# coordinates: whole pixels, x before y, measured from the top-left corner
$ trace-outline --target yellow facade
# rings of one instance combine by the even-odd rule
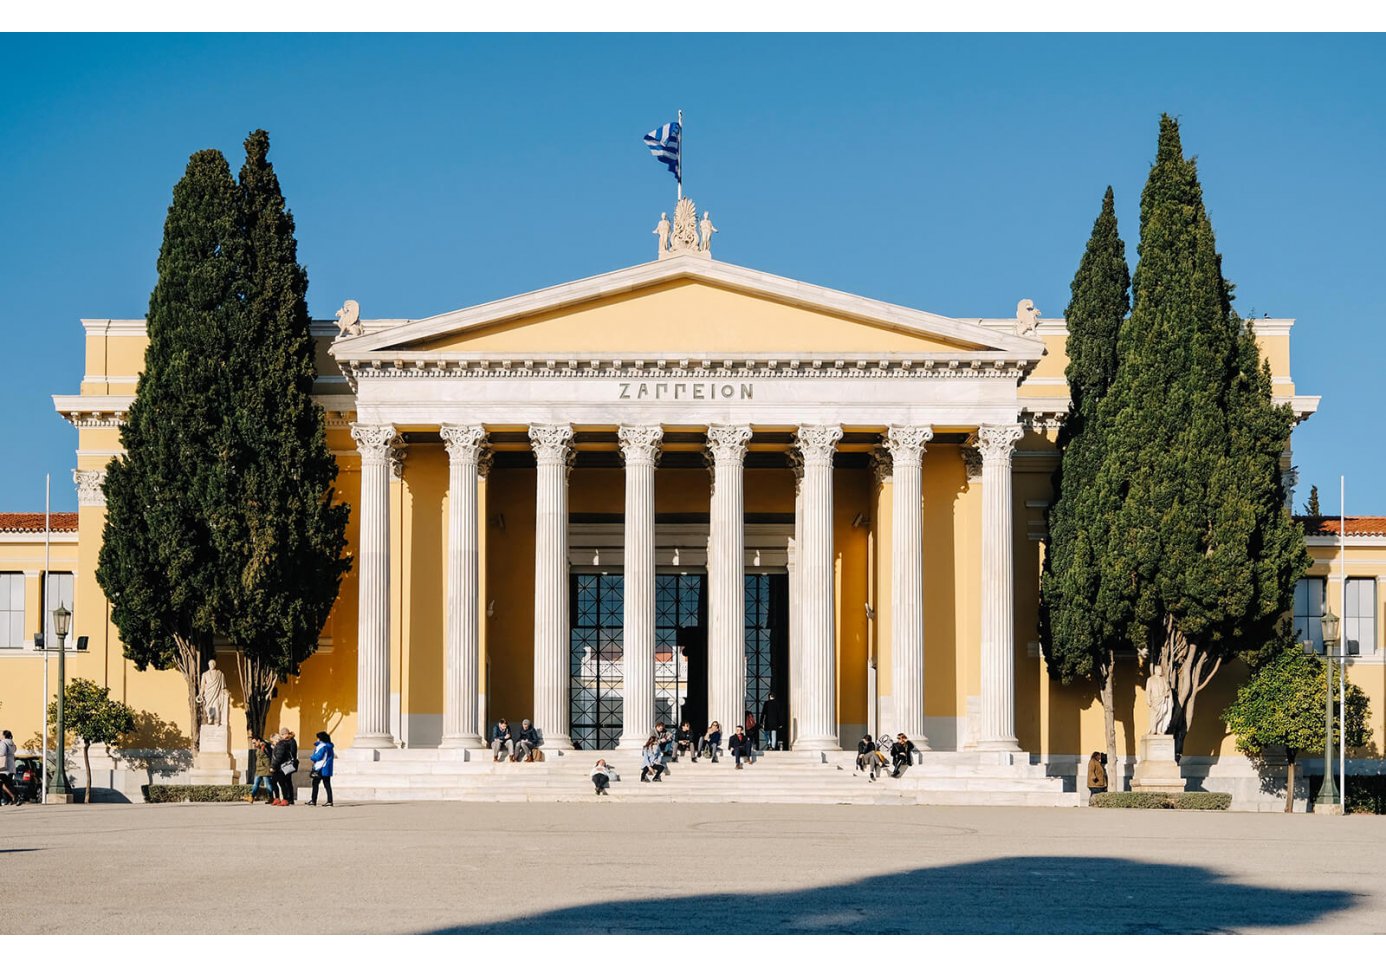
[[[757,292],[693,279],[666,279],[552,304],[537,301],[500,316],[487,307],[462,312],[451,331],[419,321],[390,324],[423,367],[477,358],[519,362],[600,354],[633,358],[828,355],[827,367],[860,366],[872,355],[935,354],[940,368],[953,356],[986,354],[993,334],[1014,332],[1012,319],[930,327],[927,316],[893,321],[885,309],[859,314],[825,299],[820,306],[771,289]],[[1015,730],[1021,749],[1046,758],[1074,757],[1104,745],[1102,711],[1092,690],[1051,681],[1037,646],[1038,587],[1057,418],[1066,405],[1063,320],[1044,320],[1034,338],[1042,350],[1016,388],[1026,428],[1012,461]],[[969,740],[981,688],[982,487],[965,454],[972,425],[938,425],[923,458],[924,707],[935,748],[959,748]],[[411,438],[401,475],[390,480],[390,699],[393,734],[408,745],[438,745],[444,709],[444,610],[449,464],[433,420],[400,423]],[[878,481],[867,459],[881,425],[844,421],[843,457],[833,475],[833,588],[836,607],[836,716],[844,738],[877,722],[876,698],[892,696],[891,480]],[[480,487],[481,708],[483,721],[528,716],[533,701],[536,474],[532,464],[502,458],[528,454],[523,421],[487,420],[498,460]],[[77,540],[62,545],[77,575],[76,635],[89,636],[90,652],[69,664],[69,675],[89,675],[147,714],[148,742],[187,734],[185,687],[178,672],[136,672],[125,658],[94,574],[105,511],[97,500],[82,505]],[[280,686],[268,726],[288,725],[304,736],[326,728],[346,748],[356,730],[358,573],[347,574],[318,650],[292,681]],[[119,448],[117,421],[143,363],[142,322],[87,320],[85,376],[79,396],[57,398],[58,409],[78,428],[78,473],[99,471]],[[353,507],[347,547],[359,549],[361,465],[350,431],[359,403],[332,354],[333,327],[318,326],[319,395],[328,414],[328,442],[339,462],[337,494]],[[624,477],[610,437],[615,426],[574,420],[580,458],[569,478],[569,512],[574,520],[610,519],[623,513]],[[655,471],[655,514],[660,521],[706,519],[711,501],[708,471],[672,460]],[[1185,754],[1212,757],[1235,753],[1217,715],[1246,673],[1233,666],[1201,698]],[[793,520],[795,479],[787,468],[749,464],[744,476],[747,518]],[[2,717],[25,736],[37,714],[37,659],[0,656]],[[1119,670],[1116,693],[1118,749],[1133,757],[1147,722],[1140,678],[1133,661]],[[1281,396],[1310,411],[1290,380],[1289,323],[1271,319],[1259,334]],[[1385,736],[1386,681],[1379,607],[1375,658],[1358,660],[1350,675],[1370,693],[1377,737]],[[1352,575],[1378,577],[1378,603],[1386,585],[1386,546],[1350,549]],[[705,423],[665,423],[667,454],[696,454]],[[779,454],[792,420],[757,427],[756,448]],[[240,689],[229,654],[222,663],[233,698],[231,736],[245,735]],[[1316,569],[1325,569],[1335,550],[1315,546]],[[27,555],[31,546],[0,543],[0,554]]]

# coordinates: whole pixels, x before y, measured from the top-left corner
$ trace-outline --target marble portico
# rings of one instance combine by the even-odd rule
[[[534,462],[533,718],[551,750],[570,748],[569,487],[578,450],[603,447],[619,455],[625,487],[620,556],[624,583],[621,747],[638,746],[654,723],[654,615],[656,467],[668,446],[705,453],[708,465],[707,582],[707,718],[728,725],[741,721],[746,686],[743,575],[765,538],[747,539],[744,463],[750,446],[796,470],[793,522],[780,545],[789,574],[790,734],[795,749],[832,750],[843,744],[834,615],[843,606],[834,573],[834,465],[844,443],[888,456],[894,481],[890,536],[893,709],[882,718],[927,750],[921,459],[935,433],[975,439],[982,463],[981,724],[976,749],[1015,752],[1011,452],[1034,413],[1018,389],[1045,350],[1037,338],[854,297],[690,255],[677,257],[417,322],[362,320],[330,348],[353,388],[353,433],[362,461],[356,747],[393,746],[390,730],[390,517],[385,493],[393,444],[403,435],[439,435],[448,453],[444,618],[443,746],[478,748],[488,727],[479,698],[481,601],[477,494],[491,444],[504,437],[513,453],[525,442]],[[571,341],[529,353],[522,338],[488,347],[488,337],[589,303],[674,286],[697,286],[833,316],[859,332],[860,349],[805,347],[783,334],[767,334],[761,347],[745,332],[723,341],[715,331],[736,321],[711,319],[698,350],[698,334],[667,332],[652,315],[646,348],[634,352],[622,334],[591,332],[579,352]]]

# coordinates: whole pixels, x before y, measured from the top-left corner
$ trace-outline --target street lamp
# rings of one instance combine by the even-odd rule
[[[70,800],[71,791],[67,781],[65,765],[65,642],[70,630],[71,612],[61,605],[52,612],[53,627],[59,643],[57,718],[57,754],[55,771],[50,774],[47,794],[63,800]]]
[[[1329,607],[1321,618],[1325,654],[1326,674],[1324,780],[1315,803],[1316,811],[1333,812],[1339,805],[1339,798],[1333,777],[1332,696],[1332,685],[1333,653],[1339,642],[1339,619]]]

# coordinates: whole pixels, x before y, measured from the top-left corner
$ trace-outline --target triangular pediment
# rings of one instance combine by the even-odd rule
[[[1041,342],[970,322],[914,310],[722,263],[692,257],[667,259],[420,320],[373,328],[368,320],[364,334],[339,340],[332,350],[339,360],[355,360],[386,355],[466,356],[582,355],[597,354],[713,356],[776,353],[808,355],[871,354],[1038,357],[1044,352]]]

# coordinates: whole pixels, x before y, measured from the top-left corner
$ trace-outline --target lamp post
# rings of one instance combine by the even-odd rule
[[[1340,620],[1329,607],[1321,618],[1325,651],[1326,685],[1325,710],[1325,727],[1324,780],[1315,803],[1316,812],[1337,813],[1339,806],[1339,798],[1333,777],[1332,688],[1333,653],[1339,642],[1338,636]]]
[[[65,641],[70,629],[71,612],[61,605],[52,612],[53,625],[59,644],[58,671],[59,687],[57,701],[57,748],[55,770],[50,775],[46,798],[56,799],[61,802],[70,802],[71,790],[67,781],[65,763]]]

